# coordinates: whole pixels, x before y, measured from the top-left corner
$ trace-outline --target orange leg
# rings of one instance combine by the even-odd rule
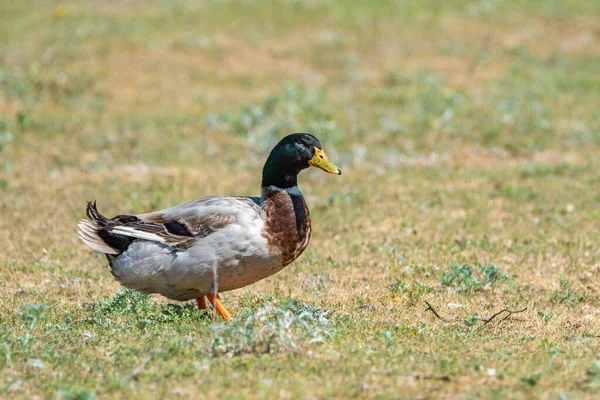
[[[232,318],[228,311],[225,308],[222,303],[218,294],[211,293],[206,295],[208,299],[213,305],[218,313],[219,313],[221,317],[227,321],[231,320]]]
[[[204,295],[202,296],[197,298],[196,300],[198,309],[201,310],[207,310],[206,299]]]
[[[208,312],[208,307],[206,303],[206,298],[203,294],[203,296],[196,298],[197,306],[199,310],[207,311],[203,313],[202,317],[206,317],[209,315]]]

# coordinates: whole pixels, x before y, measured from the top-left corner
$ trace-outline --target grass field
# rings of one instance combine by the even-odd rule
[[[579,0],[368,1],[65,1],[1,1],[0,6],[0,332],[0,398],[250,398],[504,398],[593,399],[600,393],[600,2]],[[146,212],[208,195],[258,195],[264,157],[280,137],[295,131],[313,132],[345,175],[334,177],[312,170],[301,173],[300,183],[313,215],[313,240],[302,257],[276,276],[223,296],[235,319],[230,324],[203,316],[192,304],[180,304],[119,289],[101,255],[91,253],[77,238],[75,222],[84,217],[85,201],[95,199],[105,214]]]

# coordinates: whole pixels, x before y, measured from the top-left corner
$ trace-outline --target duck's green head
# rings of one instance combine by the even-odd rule
[[[319,168],[328,173],[341,175],[342,171],[329,160],[322,148],[320,141],[313,135],[306,133],[294,133],[283,138],[272,150],[264,166],[262,185],[263,187],[272,185],[283,188],[297,186],[297,174],[302,170],[312,166]]]

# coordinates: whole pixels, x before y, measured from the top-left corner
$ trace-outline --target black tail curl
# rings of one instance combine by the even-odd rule
[[[97,223],[103,227],[109,226],[110,220],[104,216],[98,211],[96,201],[88,201],[86,208],[86,215],[88,218],[90,220]]]

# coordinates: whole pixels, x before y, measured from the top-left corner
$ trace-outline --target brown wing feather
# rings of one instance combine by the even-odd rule
[[[190,216],[177,222],[183,223],[193,235],[197,237],[206,237],[215,231],[223,228],[226,226],[236,222],[237,220],[236,216],[232,214],[212,214],[214,215],[196,216]]]
[[[155,213],[145,216],[144,221],[137,221],[123,225],[136,230],[155,235],[163,239],[163,243],[167,244],[178,249],[185,249],[190,247],[197,239],[202,238],[237,221],[236,216],[231,214],[214,214],[202,216],[198,216],[192,215],[183,217],[176,220],[168,219],[159,213]]]

